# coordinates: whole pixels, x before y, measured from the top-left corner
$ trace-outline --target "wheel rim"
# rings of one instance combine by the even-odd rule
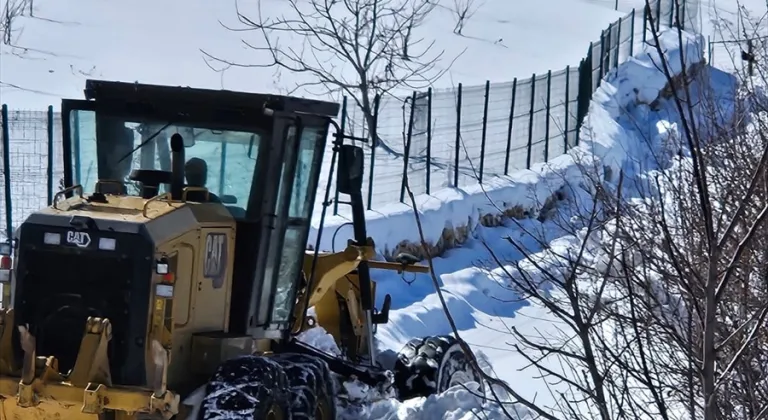
[[[471,367],[464,365],[462,370],[456,371],[451,374],[448,383],[447,388],[450,388],[456,385],[469,383],[470,382],[480,382],[476,375],[474,371],[467,371],[467,368],[471,369]]]
[[[446,353],[439,367],[438,386],[437,392],[440,393],[456,385],[466,384],[470,382],[476,382],[479,386],[479,393],[484,394],[485,387],[482,378],[473,368],[460,346],[458,344],[451,347]]]

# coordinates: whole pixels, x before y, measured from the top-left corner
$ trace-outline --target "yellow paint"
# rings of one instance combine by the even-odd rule
[[[81,367],[76,385],[58,371],[56,358],[37,357],[37,362],[47,364],[44,368],[13,366],[14,357],[8,328],[0,332],[0,420],[97,420],[98,416],[81,412],[85,400],[93,410],[107,408],[121,411],[120,420],[134,419],[134,413],[161,410],[166,419],[178,412],[180,395],[201,385],[210,374],[194,367],[192,362],[207,356],[192,349],[193,341],[224,353],[232,357],[234,353],[267,352],[271,351],[271,340],[239,341],[224,334],[228,331],[235,249],[236,222],[222,205],[174,202],[161,195],[150,200],[126,196],[107,196],[107,203],[88,203],[78,196],[41,211],[46,214],[77,215],[106,220],[121,220],[160,225],[174,211],[186,211],[191,217],[171,220],[189,220],[188,226],[173,225],[163,242],[156,245],[153,258],[169,259],[170,278],[152,273],[146,286],[151,288],[145,349],[147,383],[142,386],[127,388],[112,385],[109,379],[109,365],[105,351],[109,333],[93,331],[93,325],[86,326],[77,360]],[[337,297],[342,297],[351,317],[357,345],[354,351],[360,353],[366,350],[367,337],[359,293],[359,279],[352,273],[362,261],[368,260],[371,268],[425,272],[427,267],[369,261],[375,254],[373,241],[363,246],[349,246],[341,252],[319,254],[309,304],[315,307],[320,325],[333,334],[338,343],[341,339],[341,320]],[[226,257],[222,285],[216,288],[212,279],[204,277],[207,234],[225,234]],[[21,408],[16,399],[23,371],[35,379],[25,388],[36,406]],[[307,288],[298,292],[297,319],[293,333],[308,328],[303,313]],[[167,298],[154,295],[156,284],[173,284],[173,297]],[[308,275],[314,254],[307,252],[302,269]],[[153,398],[153,392],[158,392],[162,399]],[[214,367],[220,360],[213,359],[210,364]]]

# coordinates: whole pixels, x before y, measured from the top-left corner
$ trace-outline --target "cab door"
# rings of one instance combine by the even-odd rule
[[[229,323],[229,309],[233,264],[235,230],[230,227],[207,227],[200,230],[200,239],[199,246],[201,258],[197,262],[197,274],[193,289],[195,306],[193,311],[194,321],[197,331],[226,331]]]

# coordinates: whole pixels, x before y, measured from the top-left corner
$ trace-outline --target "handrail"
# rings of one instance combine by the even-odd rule
[[[53,208],[59,210],[57,206],[58,202],[58,198],[70,192],[75,190],[79,190],[79,194],[78,194],[81,199],[83,198],[83,188],[81,184],[77,184],[60,191],[55,194],[53,198],[52,203]]]
[[[150,203],[164,199],[167,200],[169,206],[171,205],[171,201],[172,197],[170,192],[166,192],[153,197],[146,201],[142,209],[142,215],[146,218],[148,218],[147,213],[148,208]]]

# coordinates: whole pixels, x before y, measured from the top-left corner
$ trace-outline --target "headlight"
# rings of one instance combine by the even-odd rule
[[[112,238],[100,238],[99,241],[99,246],[98,244],[99,249],[109,251],[114,251],[116,248],[116,239]]]
[[[44,233],[44,243],[48,245],[60,245],[61,239],[61,235],[58,233],[45,232],[47,233]]]

